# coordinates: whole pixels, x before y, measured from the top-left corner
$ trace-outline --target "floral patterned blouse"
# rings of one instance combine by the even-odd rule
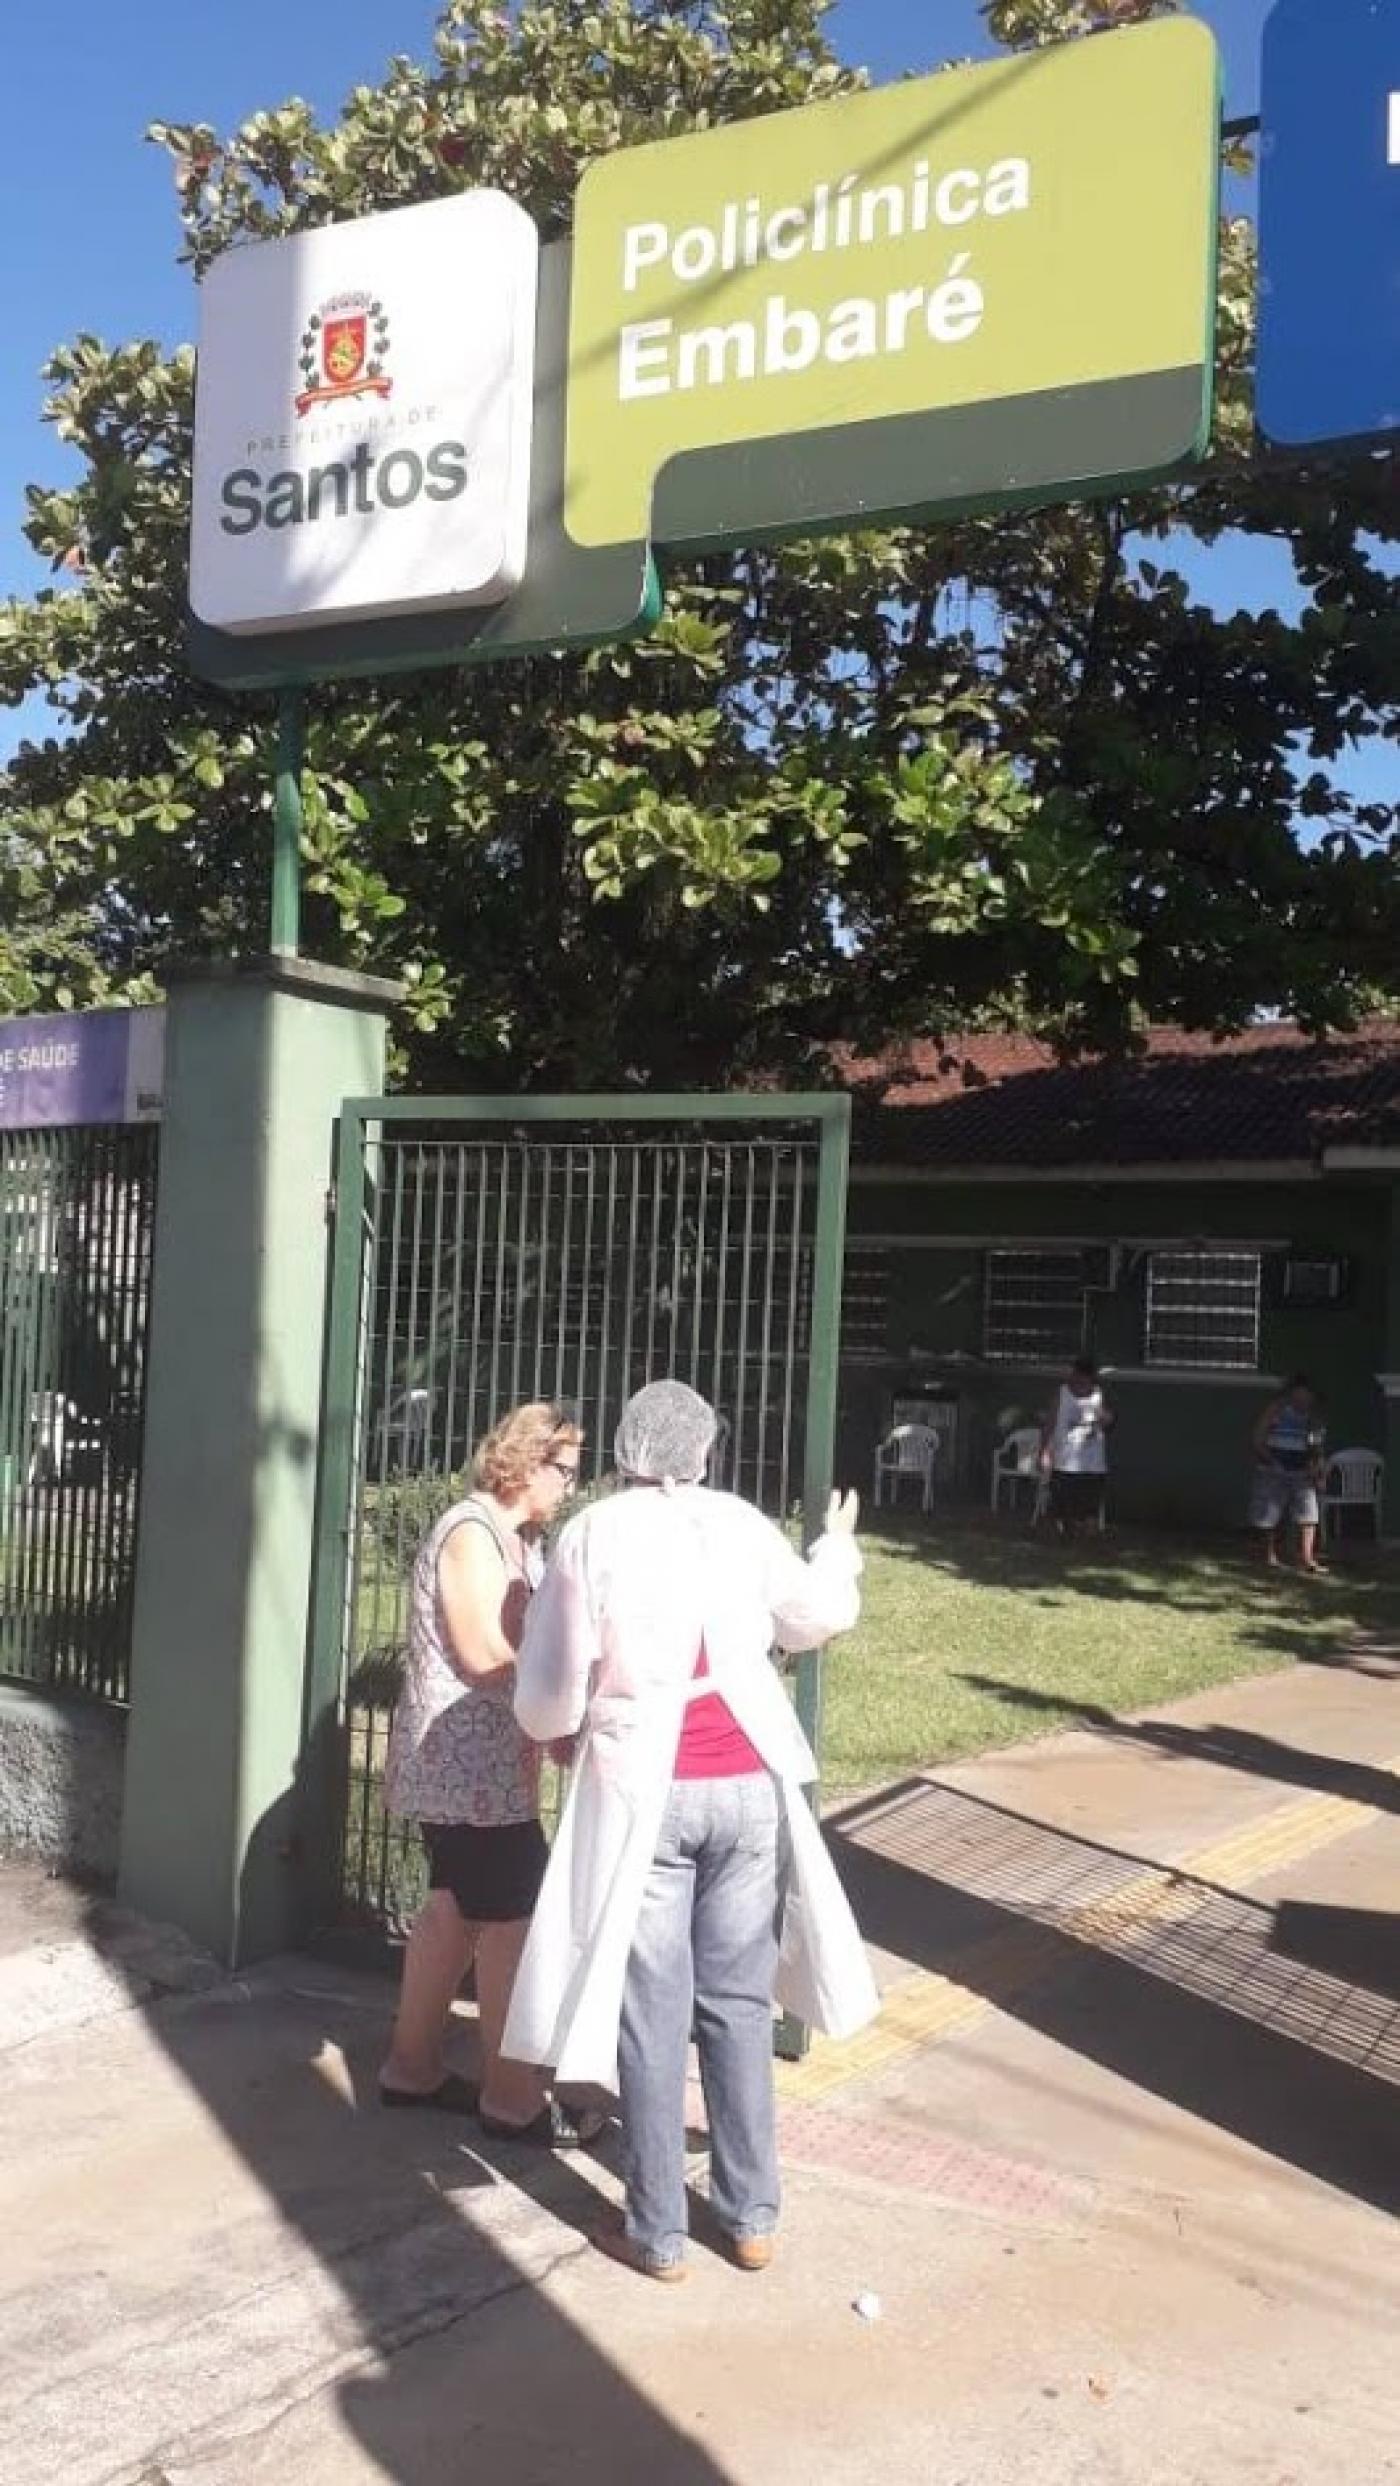
[[[439,1582],[439,1559],[448,1538],[460,1526],[477,1524],[488,1531],[513,1573],[515,1568],[495,1516],[474,1496],[452,1505],[426,1538],[415,1561],[410,1594],[409,1646],[404,1680],[392,1725],[384,1792],[390,1812],[423,1822],[497,1828],[534,1819],[539,1811],[539,1752],[518,1726],[513,1709],[514,1674],[476,1683],[465,1681],[449,1660]],[[525,1551],[522,1575],[531,1593],[544,1568],[537,1548]]]

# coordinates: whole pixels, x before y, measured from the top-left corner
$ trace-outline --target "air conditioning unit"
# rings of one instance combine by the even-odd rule
[[[1082,1254],[1083,1282],[1088,1291],[1110,1293],[1116,1289],[1120,1278],[1122,1262],[1122,1246],[1117,1242],[1085,1247]]]
[[[1290,1258],[1284,1261],[1282,1276],[1282,1299],[1287,1302],[1302,1305],[1318,1305],[1341,1302],[1349,1289],[1350,1264],[1344,1257],[1309,1260]]]

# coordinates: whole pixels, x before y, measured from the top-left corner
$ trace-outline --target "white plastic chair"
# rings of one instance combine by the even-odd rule
[[[1376,1538],[1381,1536],[1381,1506],[1385,1466],[1384,1456],[1370,1449],[1357,1447],[1335,1452],[1327,1460],[1320,1500],[1324,1536],[1340,1535],[1341,1512],[1349,1508],[1369,1509]]]
[[[911,1477],[921,1485],[922,1510],[927,1514],[933,1507],[934,1469],[939,1447],[939,1434],[934,1428],[920,1424],[908,1423],[895,1426],[876,1449],[874,1475],[873,1502],[878,1509],[888,1487],[889,1499],[897,1504],[899,1483],[903,1478]]]
[[[1037,1427],[1023,1427],[1012,1431],[994,1448],[991,1475],[991,1508],[994,1514],[999,1508],[1003,1486],[1014,1512],[1018,1488],[1021,1484],[1030,1484],[1033,1495],[1033,1519],[1041,1518],[1047,1501],[1047,1483],[1040,1466],[1041,1434]]]

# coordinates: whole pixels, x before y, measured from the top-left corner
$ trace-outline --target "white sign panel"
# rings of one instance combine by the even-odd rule
[[[198,619],[225,632],[246,633],[500,602],[521,582],[527,545],[538,236],[531,218],[504,194],[482,190],[225,252],[204,276],[196,400],[190,600]]]

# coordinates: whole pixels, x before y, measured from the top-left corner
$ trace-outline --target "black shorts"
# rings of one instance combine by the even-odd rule
[[[1105,1479],[1101,1473],[1077,1473],[1056,1471],[1051,1476],[1049,1501],[1052,1518],[1067,1523],[1087,1521],[1097,1517],[1104,1497]]]
[[[533,1911],[546,1867],[548,1848],[538,1819],[497,1827],[425,1823],[420,1825],[429,1861],[429,1888],[449,1890],[466,1922],[509,1922],[528,1918]]]

